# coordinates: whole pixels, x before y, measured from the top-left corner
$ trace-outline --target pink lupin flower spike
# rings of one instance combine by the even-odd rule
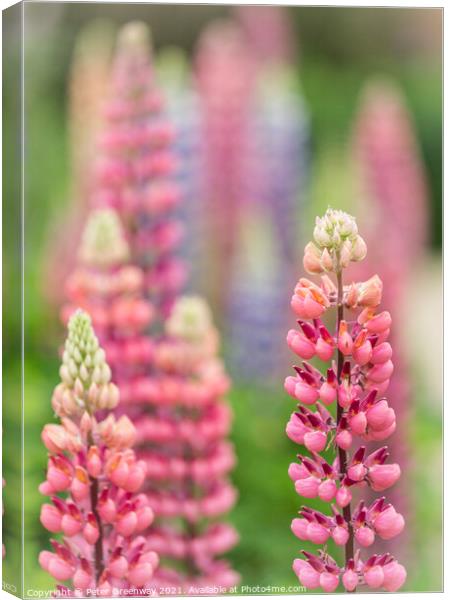
[[[105,110],[106,123],[100,139],[98,158],[95,167],[95,179],[92,194],[92,205],[96,207],[108,206],[118,211],[125,228],[133,262],[145,271],[144,287],[146,296],[150,297],[157,308],[159,317],[167,315],[176,296],[186,279],[186,266],[175,255],[183,234],[182,226],[173,213],[181,197],[180,190],[174,180],[176,168],[176,158],[172,150],[174,135],[173,127],[164,114],[164,101],[155,81],[150,52],[150,36],[147,26],[140,22],[132,22],[124,26],[119,33],[111,74],[111,94]]]
[[[330,516],[303,505],[298,517],[292,521],[292,531],[297,538],[317,544],[325,544],[331,537],[336,545],[344,547],[345,559],[342,567],[328,553],[326,547],[316,555],[303,551],[304,558],[294,560],[293,568],[301,583],[308,589],[322,588],[325,592],[333,592],[341,581],[346,591],[353,592],[361,584],[394,592],[402,586],[406,577],[406,570],[389,554],[373,555],[365,561],[361,559],[356,544],[363,548],[371,546],[377,536],[384,540],[389,540],[401,533],[404,527],[404,519],[384,497],[376,499],[368,507],[362,499],[354,510],[352,503],[352,489],[369,487],[375,492],[382,492],[395,484],[401,473],[399,465],[388,461],[389,453],[386,446],[367,452],[366,443],[385,440],[395,431],[396,414],[383,396],[393,372],[392,351],[388,338],[392,321],[388,311],[379,311],[382,293],[382,282],[377,275],[365,282],[343,285],[343,271],[351,262],[364,260],[367,251],[366,244],[359,234],[355,219],[342,211],[328,209],[323,218],[317,218],[312,241],[305,247],[304,266],[309,273],[322,275],[320,284],[301,278],[295,288],[291,303],[292,308],[299,319],[299,329],[288,332],[287,341],[292,351],[303,360],[301,366],[295,366],[296,375],[286,378],[284,389],[300,403],[287,424],[287,435],[294,442],[305,446],[311,456],[298,455],[299,462],[290,464],[289,473],[297,493],[305,498],[318,498],[331,504]],[[330,310],[337,312],[334,330],[330,332],[320,319]],[[315,356],[331,364],[324,373],[307,362]],[[335,450],[335,459],[329,464],[320,454],[331,445]],[[331,406],[336,404],[336,417],[331,412]],[[325,273],[334,274],[334,280]]]
[[[366,241],[372,247],[366,265],[360,265],[353,277],[364,277],[367,272],[381,269],[384,283],[383,304],[395,320],[401,316],[408,291],[417,263],[422,257],[427,236],[429,193],[423,161],[419,149],[414,125],[403,94],[392,82],[372,80],[365,87],[362,93],[352,141],[355,159],[360,175],[360,213],[370,215],[362,222]],[[390,391],[399,426],[392,446],[406,473],[408,469],[410,454],[407,423],[409,417],[410,397],[413,393],[412,369],[407,360],[408,341],[399,327],[393,331],[392,341],[395,349],[395,373]],[[405,513],[410,512],[409,496],[401,485],[394,492],[394,499]],[[383,231],[383,244],[377,244],[380,223]]]
[[[242,27],[254,50],[257,58],[263,65],[272,63],[277,64],[290,64],[294,62],[295,52],[294,34],[291,28],[291,21],[288,14],[288,9],[284,7],[274,6],[241,5],[233,7],[234,16]]]
[[[79,264],[67,283],[67,294],[70,301],[63,309],[63,321],[68,320],[78,306],[92,313],[114,380],[119,386],[122,406],[114,409],[116,417],[127,413],[136,426],[136,450],[139,461],[146,466],[146,480],[142,490],[147,501],[161,519],[146,537],[152,548],[171,562],[176,559],[179,569],[158,568],[152,583],[155,588],[172,584],[188,590],[190,585],[234,585],[238,577],[226,563],[212,558],[228,551],[237,542],[237,534],[228,524],[215,522],[200,530],[197,522],[215,519],[229,510],[234,503],[236,495],[226,476],[235,463],[233,448],[225,439],[230,429],[231,411],[223,396],[230,384],[216,355],[218,341],[208,307],[198,298],[185,298],[177,302],[166,324],[166,335],[156,341],[142,333],[154,313],[151,306],[142,296],[143,270],[128,264],[129,251],[118,215],[111,209],[99,209],[92,212],[86,225],[79,252]],[[126,503],[120,511],[111,496],[101,498],[99,514],[108,523],[115,519],[117,531],[123,536],[134,527],[135,516]],[[124,456],[117,464],[108,462],[105,467],[113,484],[121,487],[125,481],[130,491],[137,490],[143,482],[140,470],[131,470]],[[51,486],[64,490],[67,484],[67,476],[61,462],[52,460],[49,478]],[[85,467],[92,476],[101,468],[101,454],[93,447],[88,454]],[[72,491],[81,503],[88,491],[83,479],[84,471],[80,471]],[[91,516],[83,533],[93,543],[98,534]],[[54,400],[55,406],[71,404],[64,390],[57,388]],[[107,418],[101,425],[105,440],[113,433],[113,422]],[[101,409],[105,409],[105,394],[101,389],[98,394]],[[55,511],[51,510],[45,517],[51,528]],[[66,527],[77,527],[71,514]],[[189,577],[185,576],[183,565],[188,567]],[[128,433],[125,429],[122,433],[125,440]],[[95,397],[96,389],[89,392]]]
[[[146,475],[145,462],[137,460],[131,447],[135,439],[135,428],[125,415],[118,420],[109,412],[116,407],[119,400],[118,388],[110,381],[110,370],[87,313],[79,310],[70,319],[60,372],[61,382],[55,389],[52,404],[61,424],[47,424],[42,431],[42,440],[49,453],[48,466],[46,479],[40,486],[41,493],[50,497],[50,502],[42,505],[40,518],[42,525],[52,533],[60,534],[60,539],[51,539],[52,551],[44,550],[39,554],[39,564],[58,582],[71,581],[73,588],[85,595],[114,595],[135,586],[144,587],[149,583],[158,564],[158,555],[152,550],[143,534],[153,520],[153,512],[145,495],[138,492]],[[68,589],[67,595],[74,595],[76,591]],[[106,417],[98,418],[99,410]]]
[[[228,300],[230,286],[223,284],[230,281],[231,270],[237,247],[238,235],[238,225],[242,210],[248,199],[245,184],[247,176],[247,160],[257,67],[255,58],[241,28],[232,19],[213,21],[201,34],[195,53],[195,72],[201,112],[205,180],[204,185],[204,212],[206,216],[211,252],[214,261],[210,268],[205,286],[214,307],[222,310]]]
[[[230,429],[231,412],[225,397],[230,382],[218,357],[218,334],[212,323],[210,309],[200,297],[182,297],[175,303],[171,315],[165,324],[165,334],[156,346],[154,358],[155,375],[151,387],[142,390],[142,400],[149,409],[135,421],[141,458],[146,464],[150,484],[147,488],[147,496],[158,518],[147,539],[163,559],[168,559],[171,567],[163,565],[155,574],[156,586],[174,585],[187,593],[206,585],[230,587],[238,582],[238,576],[225,561],[217,560],[218,556],[230,550],[237,542],[238,536],[234,528],[220,520],[232,507],[236,499],[236,493],[227,476],[236,462],[232,445],[225,439]]]
[[[154,319],[155,313],[153,306],[144,296],[144,271],[139,267],[129,263],[130,252],[120,220],[116,212],[108,208],[93,210],[90,214],[83,233],[78,255],[78,263],[66,283],[66,294],[68,301],[62,308],[62,319],[65,324],[78,306],[90,314],[96,332],[104,349],[116,383],[121,391],[122,406],[116,411],[118,415],[129,411],[129,405],[136,391],[147,385],[150,381],[148,373],[154,352],[154,341],[144,332]]]

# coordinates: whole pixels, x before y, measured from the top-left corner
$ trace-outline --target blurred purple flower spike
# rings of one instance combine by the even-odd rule
[[[186,286],[187,290],[194,291],[204,286],[204,276],[207,252],[207,235],[206,226],[207,218],[204,212],[203,200],[204,196],[204,168],[202,154],[202,127],[199,97],[193,83],[187,56],[182,49],[175,47],[167,47],[159,52],[156,66],[160,85],[166,99],[166,111],[177,132],[173,144],[173,150],[179,161],[175,176],[182,198],[176,209],[176,217],[184,226],[184,235],[179,248],[180,253],[189,265],[189,276]]]
[[[225,20],[211,23],[201,35],[196,49],[195,62],[196,87],[199,95],[202,124],[202,143],[203,171],[205,184],[203,209],[208,235],[209,260],[205,269],[207,279],[204,283],[205,292],[216,312],[221,316],[229,300],[229,286],[232,264],[235,257],[238,227],[242,208],[246,202],[245,191],[247,147],[249,140],[256,69],[254,58],[241,30],[234,22]]]
[[[232,353],[229,357],[232,372],[237,376],[249,378],[262,377],[267,381],[279,375],[283,359],[282,331],[285,326],[283,303],[286,291],[294,282],[293,266],[297,257],[298,215],[305,196],[308,155],[308,120],[288,62],[291,58],[291,37],[280,35],[288,30],[283,13],[272,7],[239,7],[234,10],[235,21],[216,22],[209,26],[201,37],[196,56],[196,72],[203,128],[203,154],[205,181],[205,230],[209,232],[210,245],[209,262],[203,266],[208,279],[204,287],[207,295],[230,331]],[[265,36],[267,27],[271,27],[269,36]]]

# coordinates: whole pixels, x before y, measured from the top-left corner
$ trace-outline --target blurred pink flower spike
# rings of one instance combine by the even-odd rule
[[[244,30],[254,52],[260,61],[265,64],[285,64],[293,62],[295,53],[295,42],[287,7],[278,6],[242,5],[233,7],[234,15]]]
[[[150,385],[142,388],[140,397],[150,409],[135,421],[138,439],[142,447],[139,457],[145,462],[150,483],[147,490],[147,498],[159,517],[146,540],[171,566],[163,566],[157,571],[155,582],[159,586],[173,585],[190,594],[191,587],[218,586],[229,588],[238,582],[239,577],[225,561],[215,558],[231,549],[239,539],[236,531],[229,525],[219,521],[222,515],[230,510],[236,499],[236,492],[227,477],[235,462],[233,447],[226,439],[231,423],[231,410],[224,397],[229,387],[229,380],[217,355],[219,341],[217,332],[212,323],[209,307],[200,297],[186,296],[177,300],[169,318],[165,323],[165,333],[156,346],[154,358],[155,375]]]
[[[229,355],[229,364],[235,376],[245,379],[273,380],[278,378],[285,360],[285,351],[279,344],[279,332],[284,331],[286,316],[282,308],[284,298],[294,279],[293,267],[297,258],[298,202],[304,204],[308,167],[308,120],[297,82],[296,73],[289,66],[281,48],[287,37],[283,37],[284,13],[275,7],[235,7],[236,20],[216,22],[209,26],[201,36],[196,58],[196,70],[203,125],[205,172],[205,194],[207,222],[204,229],[209,232],[212,257],[208,272],[213,271],[206,284],[214,306],[223,311],[230,334],[232,351]],[[266,52],[267,60],[261,58]]]
[[[95,181],[91,199],[94,206],[107,206],[117,210],[124,225],[131,253],[131,262],[140,266],[144,271],[144,293],[153,300],[161,318],[169,313],[176,294],[184,284],[186,277],[186,266],[175,255],[183,234],[182,226],[173,213],[181,197],[180,189],[175,181],[177,159],[171,147],[176,133],[164,113],[164,100],[155,80],[150,53],[150,36],[147,26],[140,22],[133,22],[123,26],[119,33],[112,69],[111,92],[106,108],[104,131],[100,137],[99,157],[95,166]]]
[[[360,168],[362,195],[366,200],[367,219],[365,236],[368,242],[376,240],[379,223],[385,228],[385,244],[376,244],[371,250],[370,262],[383,259],[387,256],[395,256],[395,261],[386,261],[385,267],[388,276],[392,270],[400,277],[403,270],[407,265],[406,273],[420,252],[427,237],[428,218],[428,188],[423,161],[420,152],[412,119],[401,91],[391,81],[373,80],[366,85],[362,94],[354,132],[353,143],[355,158]],[[385,289],[388,300],[395,295],[393,290]]]
[[[118,389],[110,380],[110,370],[87,313],[79,310],[70,317],[60,372],[61,382],[55,389],[52,404],[61,424],[47,424],[42,431],[42,440],[49,453],[46,479],[40,486],[41,493],[50,497],[50,502],[42,505],[40,518],[42,525],[52,533],[60,535],[51,541],[52,550],[42,550],[39,556],[40,566],[58,582],[71,582],[72,588],[67,588],[68,596],[77,593],[106,596],[117,595],[137,586],[144,587],[148,585],[159,562],[158,556],[150,547],[145,532],[155,517],[146,496],[138,491],[146,476],[145,462],[136,459],[132,446],[135,439],[135,428],[126,416],[117,419],[109,412],[117,406],[119,399]]]
[[[368,273],[381,270],[384,283],[383,304],[395,320],[401,321],[404,306],[416,273],[416,268],[424,254],[429,222],[428,206],[430,202],[425,170],[412,117],[407,108],[407,101],[400,89],[391,80],[371,79],[362,91],[352,139],[353,154],[359,175],[360,221],[370,251],[367,261],[354,270],[353,277],[366,277]],[[392,342],[395,349],[395,373],[390,390],[390,397],[398,418],[398,431],[392,442],[392,448],[406,475],[410,462],[408,427],[410,400],[415,387],[411,376],[412,368],[407,359],[409,343],[407,329],[399,326],[393,330]],[[394,492],[394,499],[405,513],[410,512],[409,495],[403,483]],[[382,227],[383,237],[382,244],[378,243],[379,227]]]
[[[156,311],[151,303],[144,298],[144,270],[130,263],[130,249],[125,237],[124,229],[117,213],[108,207],[91,211],[84,229],[78,254],[78,264],[66,282],[66,295],[69,301],[62,307],[62,319],[65,324],[78,306],[90,314],[95,330],[106,353],[107,361],[111,368],[114,380],[121,390],[121,407],[116,410],[117,415],[125,413],[135,419],[135,412],[130,411],[130,405],[138,388],[148,384],[150,367],[154,351],[155,342],[145,332],[154,320]]]
[[[360,585],[392,591],[399,589],[406,579],[406,570],[389,554],[373,555],[365,561],[361,559],[356,544],[363,548],[371,546],[377,536],[386,541],[400,534],[404,528],[404,519],[384,497],[374,500],[368,507],[362,499],[354,509],[351,505],[353,488],[369,488],[378,493],[396,484],[401,472],[399,465],[387,462],[389,455],[388,448],[383,446],[367,455],[365,442],[386,440],[396,428],[396,414],[383,396],[393,372],[392,349],[387,341],[392,319],[387,311],[379,312],[383,284],[377,275],[366,282],[344,285],[343,272],[350,263],[363,260],[367,252],[366,244],[359,234],[355,219],[342,211],[328,209],[323,218],[317,218],[312,241],[305,247],[304,266],[308,272],[321,274],[321,284],[302,277],[295,288],[291,304],[299,320],[300,331],[292,330],[287,335],[288,346],[303,360],[301,367],[295,367],[296,375],[286,378],[285,390],[300,403],[287,424],[287,435],[294,442],[305,446],[311,456],[298,455],[299,462],[290,464],[289,473],[297,493],[306,498],[317,498],[330,503],[330,516],[304,506],[292,524],[292,531],[299,539],[322,545],[330,539],[345,549],[345,560],[342,567],[329,555],[326,546],[315,555],[303,551],[304,558],[294,560],[293,568],[303,586],[309,589],[321,587],[324,592],[333,592],[341,582],[347,591],[354,591]],[[306,361],[316,355],[326,362],[336,356],[324,374]],[[326,330],[320,318],[330,311],[337,312],[333,331]],[[319,454],[330,447],[334,449],[335,457],[331,464]],[[336,405],[336,417],[330,412],[332,405]]]
[[[172,147],[179,161],[176,171],[176,181],[183,199],[173,211],[173,217],[180,220],[184,227],[184,234],[179,247],[179,252],[189,266],[188,272],[189,276],[186,288],[190,290],[198,289],[203,284],[208,254],[206,225],[207,219],[204,208],[204,180],[201,113],[198,93],[194,86],[189,57],[183,49],[171,46],[158,51],[156,67],[158,80],[166,100],[166,112],[176,131]]]
[[[227,285],[235,256],[238,232],[242,208],[246,201],[247,162],[248,146],[250,142],[250,123],[253,112],[253,97],[257,71],[256,61],[241,29],[232,19],[213,21],[201,34],[195,53],[195,78],[199,99],[202,133],[204,172],[204,202],[203,211],[206,218],[205,229],[208,234],[210,264],[206,265],[207,279],[204,283],[207,296],[212,299],[213,307],[221,312],[228,302],[230,292]]]

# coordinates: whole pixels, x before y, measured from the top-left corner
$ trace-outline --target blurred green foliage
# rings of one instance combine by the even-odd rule
[[[228,13],[228,8],[209,6],[177,7],[176,11],[161,6],[89,4],[26,4],[26,35],[25,80],[26,102],[25,242],[25,484],[26,586],[37,588],[51,588],[50,578],[37,565],[38,550],[48,546],[48,535],[37,520],[42,500],[36,489],[44,473],[46,456],[39,437],[43,423],[51,421],[50,398],[58,373],[57,351],[63,337],[56,312],[47,305],[42,288],[42,270],[50,221],[67,206],[70,184],[66,122],[66,86],[71,53],[77,32],[91,17],[106,16],[118,23],[141,17],[152,25],[156,46],[175,43],[191,50],[202,27],[213,17]],[[381,73],[394,77],[403,88],[417,127],[418,138],[428,173],[431,192],[432,246],[437,251],[441,245],[442,144],[442,82],[438,38],[429,50],[420,37],[414,46],[412,41],[397,43],[413,27],[428,25],[429,17],[388,9],[297,9],[288,9],[301,43],[298,72],[310,113],[312,129],[312,198],[303,226],[309,228],[314,215],[331,201],[347,206],[351,174],[345,151],[360,91],[366,78]],[[290,522],[301,504],[285,472],[296,451],[283,432],[292,407],[280,384],[276,390],[259,385],[234,387],[230,397],[236,414],[233,435],[240,461],[233,477],[241,496],[231,516],[242,538],[230,556],[245,585],[298,585],[290,566],[300,547],[290,530]],[[417,380],[409,432],[412,447],[410,494],[414,513],[408,524],[414,559],[406,589],[416,591],[435,591],[441,589],[441,498],[440,475],[441,433],[440,398],[428,399],[423,380]],[[20,441],[17,418],[20,393],[20,325],[17,296],[12,293],[18,284],[17,233],[7,220],[18,214],[19,200],[13,176],[4,179],[4,195],[18,200],[4,220],[4,269],[7,283],[5,291],[4,348],[4,416],[5,534],[7,569],[18,571],[20,508],[14,500],[14,491],[20,488]],[[17,148],[17,121],[12,118],[14,103],[14,83],[18,70],[17,57],[12,57],[5,67],[4,104],[4,145]],[[14,173],[21,157],[11,151],[5,157],[5,174]],[[435,458],[429,472],[429,457]],[[7,36],[18,35],[12,29]]]

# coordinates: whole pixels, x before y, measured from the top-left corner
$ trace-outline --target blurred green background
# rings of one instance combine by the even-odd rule
[[[405,548],[396,550],[407,566],[410,575],[404,590],[435,591],[442,589],[441,558],[442,506],[441,485],[441,339],[439,318],[441,298],[442,97],[441,48],[442,11],[425,9],[287,8],[298,42],[298,74],[311,118],[312,142],[311,199],[302,225],[309,231],[315,215],[321,213],[328,203],[351,205],[348,164],[345,154],[361,87],[369,75],[390,74],[403,89],[417,128],[417,134],[430,185],[431,230],[426,260],[416,273],[416,285],[404,310],[410,329],[411,376],[414,384],[409,427],[411,462],[407,490],[411,507]],[[202,28],[212,19],[229,13],[230,7],[178,5],[175,10],[167,6],[51,3],[25,4],[25,324],[24,505],[25,525],[25,588],[52,588],[50,577],[37,566],[37,552],[48,545],[48,534],[40,525],[38,517],[42,499],[36,490],[43,476],[47,456],[39,440],[42,424],[51,420],[50,397],[58,377],[58,348],[63,338],[57,313],[46,302],[41,285],[49,221],[64,210],[69,200],[70,180],[67,128],[67,83],[72,52],[78,31],[93,17],[109,18],[117,26],[131,19],[142,19],[151,25],[156,51],[168,44],[180,45],[190,53]],[[280,382],[276,389],[261,382],[234,386],[230,398],[236,413],[232,437],[240,460],[233,476],[241,497],[231,516],[241,535],[241,542],[230,554],[231,562],[242,575],[242,585],[280,586],[298,585],[290,566],[300,547],[290,530],[290,522],[301,504],[285,472],[296,450],[283,433],[292,408]],[[20,359],[20,318],[15,290],[18,282],[18,233],[9,223],[17,220],[20,202],[13,175],[19,164],[16,89],[18,62],[12,42],[20,32],[12,26],[5,32],[4,103],[4,145],[9,149],[4,160],[4,272],[4,389],[3,393],[5,505],[4,540],[7,550],[4,566],[4,579],[19,572],[20,508],[15,499],[20,486],[20,462],[19,411],[21,374]],[[422,307],[430,304],[434,316],[432,325]],[[422,334],[428,336],[423,349]]]

